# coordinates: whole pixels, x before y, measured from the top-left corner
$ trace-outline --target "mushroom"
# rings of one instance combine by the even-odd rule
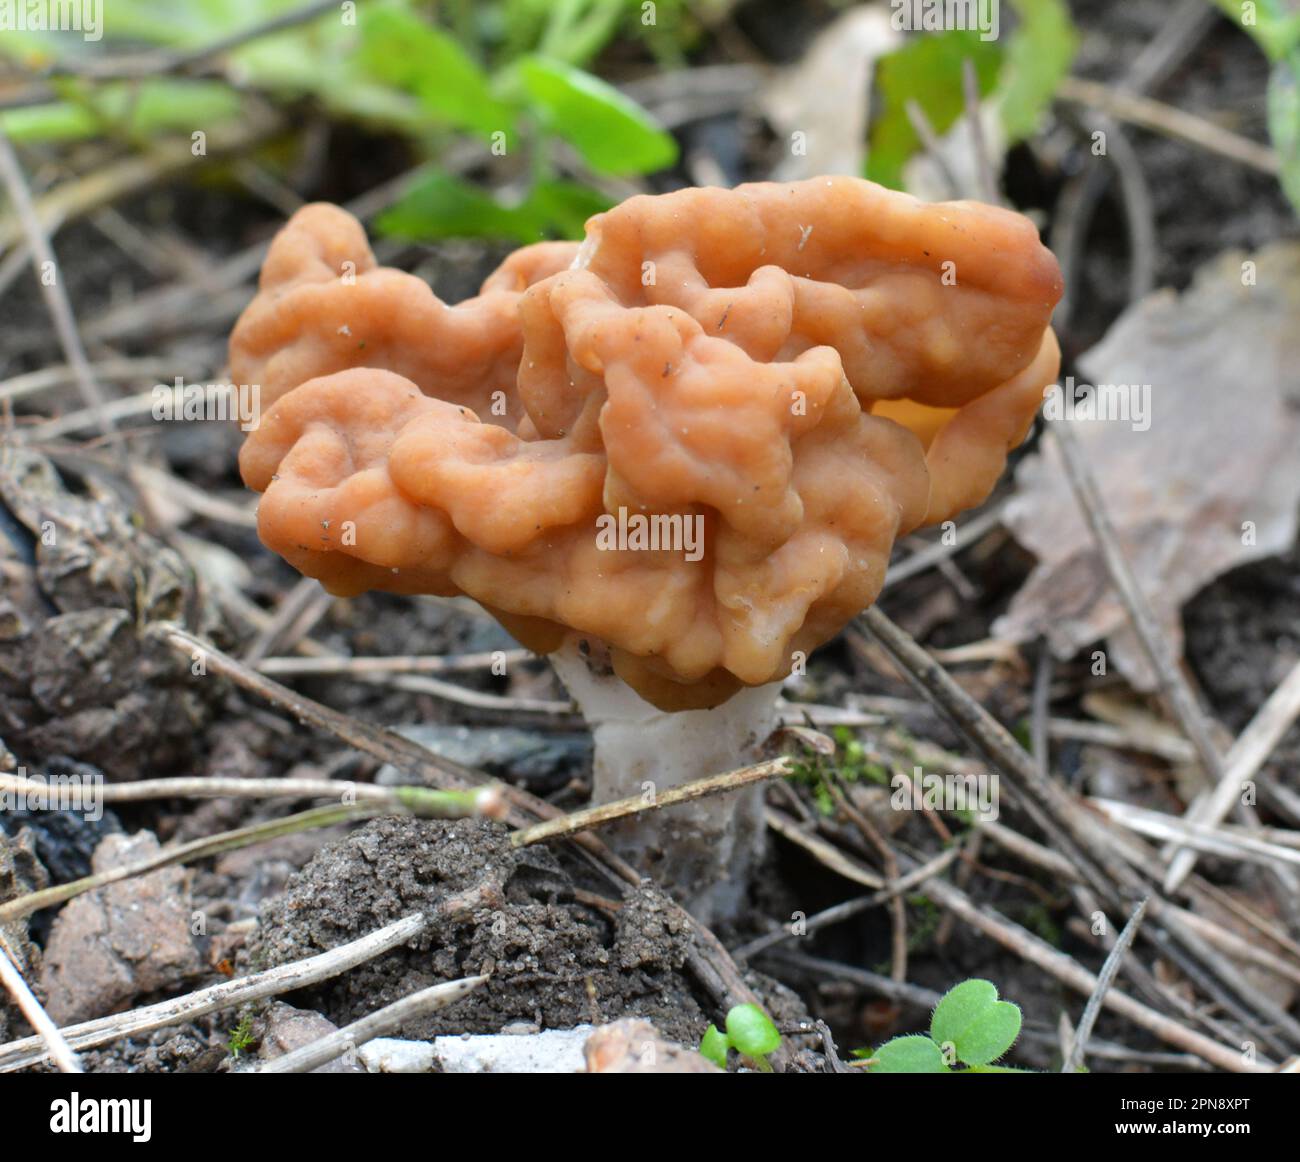
[[[418,278],[376,266],[360,226],[340,209],[316,204],[298,212],[273,243],[256,296],[231,335],[232,377],[259,384],[270,407],[240,452],[244,481],[263,495],[257,520],[263,542],[336,595],[380,590],[472,596],[527,647],[547,654],[595,733],[594,801],[652,792],[747,762],[772,730],[781,682],[878,596],[896,537],[982,502],[1031,423],[1060,358],[1048,320],[1062,288],[1058,266],[1024,217],[970,201],[930,205],[854,178],[830,178],[634,197],[589,221],[584,243],[528,246],[511,255],[470,301],[447,307]],[[761,795],[753,789],[632,817],[610,835],[616,845],[708,919],[737,914],[762,843]]]

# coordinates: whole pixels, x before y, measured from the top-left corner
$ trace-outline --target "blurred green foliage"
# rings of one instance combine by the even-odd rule
[[[975,69],[981,97],[993,99],[1009,145],[1033,135],[1071,63],[1079,41],[1064,0],[1014,0],[1015,25],[1008,34],[1004,28],[996,40],[983,40],[977,31],[956,29],[924,36],[909,36],[903,46],[880,60],[876,80],[879,108],[872,127],[865,176],[894,188],[902,188],[904,165],[922,146],[907,112],[907,102],[914,101],[938,135],[947,132],[964,112],[963,64],[968,58]]]
[[[242,107],[240,96],[227,85],[219,81],[156,79],[141,84],[119,81],[103,83],[92,88],[66,82],[57,84],[65,98],[50,104],[13,109],[0,116],[0,123],[11,139],[20,142],[63,142],[91,138],[102,135],[130,140],[147,140],[152,134],[189,133],[197,126],[227,123],[238,117]]]
[[[494,236],[527,243],[550,235],[581,236],[584,219],[610,204],[595,186],[600,177],[648,173],[676,162],[677,144],[642,108],[583,68],[616,36],[641,37],[661,61],[674,62],[696,31],[686,0],[661,0],[649,10],[638,0],[514,0],[440,5],[437,24],[413,0],[385,0],[358,5],[349,19],[343,6],[300,25],[258,37],[224,55],[226,81],[175,77],[97,81],[76,74],[98,51],[77,37],[21,32],[0,37],[0,51],[33,69],[63,65],[53,83],[59,100],[0,114],[0,124],[15,142],[60,142],[104,136],[144,144],[168,133],[219,132],[247,116],[250,90],[284,103],[310,97],[335,115],[408,136],[428,161],[397,205],[380,219],[380,228],[409,237]],[[114,0],[104,42],[117,55],[143,46],[179,52],[198,49],[302,7],[305,0],[199,0],[180,7],[171,0]],[[495,196],[437,166],[452,144],[467,139],[478,141],[494,156],[518,159],[510,195]],[[563,144],[577,157],[578,180],[564,179],[556,157]]]
[[[406,137],[423,160],[398,203],[377,220],[381,231],[414,239],[484,235],[524,243],[550,236],[579,237],[586,218],[611,204],[609,179],[633,177],[671,167],[679,154],[674,138],[641,107],[594,74],[598,57],[617,41],[637,43],[665,68],[682,68],[723,0],[397,0],[328,6],[310,21],[257,36],[220,56],[221,75],[97,79],[82,73],[105,58],[151,50],[176,53],[198,50],[301,9],[308,0],[112,0],[102,43],[64,34],[9,31],[0,37],[0,51],[38,76],[51,65],[54,101],[0,111],[0,126],[15,142],[55,144],[102,138],[143,146],[169,135],[218,134],[248,122],[255,102],[269,100],[288,110],[307,99],[334,117]],[[877,64],[865,176],[901,188],[905,165],[922,147],[906,108],[914,101],[937,133],[947,132],[965,112],[962,72],[967,59],[974,65],[981,98],[995,108],[1007,145],[1032,136],[1070,67],[1079,41],[1065,0],[1008,0],[997,40],[960,30],[912,35]],[[1289,0],[1211,0],[1255,38],[1272,64],[1268,95],[1269,124],[1286,192],[1300,208],[1300,15]],[[495,191],[449,172],[445,160],[457,146],[476,144],[484,160],[506,158]]]
[[[1060,83],[1067,75],[1078,45],[1078,36],[1064,0],[1016,0],[1015,7],[1020,23],[1006,48],[1003,68],[996,97],[1002,122],[1011,144],[1027,139],[1035,132]]]
[[[1222,11],[1257,41],[1271,61],[1281,61],[1291,56],[1300,44],[1300,10],[1288,0],[1254,0],[1248,5],[1239,0],[1213,0]]]
[[[904,164],[920,149],[922,143],[906,111],[907,101],[915,101],[936,133],[942,134],[958,120],[964,110],[963,61],[970,59],[976,71],[981,96],[987,96],[997,78],[1003,53],[997,41],[983,41],[975,31],[954,30],[925,36],[911,36],[902,47],[879,62],[876,83],[881,112],[872,125],[866,170],[866,177],[893,188],[902,188]]]
[[[1279,159],[1281,184],[1293,206],[1300,212],[1300,10],[1289,0],[1255,0],[1249,5],[1243,5],[1240,0],[1215,0],[1218,6],[1258,43],[1271,65],[1267,94],[1267,114],[1270,137]]]
[[[508,205],[468,182],[461,181],[430,165],[417,174],[399,203],[378,216],[375,223],[381,232],[397,237],[420,239],[463,237],[495,237],[523,243],[534,242],[550,233],[566,238],[580,238],[587,218],[609,207],[611,199],[580,183],[559,180],[535,181],[524,200]]]

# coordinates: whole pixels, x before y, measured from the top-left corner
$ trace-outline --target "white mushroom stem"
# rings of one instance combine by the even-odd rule
[[[592,803],[599,804],[636,796],[654,796],[663,790],[704,776],[734,769],[756,761],[761,745],[775,727],[780,683],[744,689],[714,709],[664,712],[643,699],[614,674],[597,642],[573,637],[549,658],[592,730],[595,744]],[[761,784],[737,792],[643,813],[601,831],[613,848],[679,899],[704,923],[736,917],[745,904],[750,874],[761,858],[765,838]]]

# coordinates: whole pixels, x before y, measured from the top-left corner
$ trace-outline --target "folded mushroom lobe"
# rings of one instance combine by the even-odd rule
[[[259,284],[259,293],[238,320],[230,338],[230,371],[235,382],[260,385],[262,401],[268,405],[303,382],[349,368],[367,367],[391,371],[415,383],[425,394],[471,407],[478,415],[508,424],[520,418],[515,386],[522,340],[517,321],[518,298],[529,285],[569,266],[578,248],[570,243],[543,243],[517,250],[486,280],[479,295],[453,307],[441,301],[423,280],[395,269],[379,267],[358,222],[339,207],[314,203],[297,212],[272,243]]]

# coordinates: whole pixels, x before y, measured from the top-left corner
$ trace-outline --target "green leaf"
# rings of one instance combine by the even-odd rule
[[[727,1055],[729,1044],[725,1035],[714,1025],[710,1024],[701,1041],[699,1051],[702,1056],[725,1071],[727,1067]]]
[[[539,241],[543,230],[532,209],[526,203],[509,207],[476,187],[433,167],[426,167],[417,174],[403,196],[376,220],[377,229],[388,235],[413,240],[426,240],[454,237],[500,238],[525,243]]]
[[[174,0],[113,0],[99,25],[103,40],[87,41],[75,32],[6,30],[0,37],[0,55],[27,55],[35,53],[52,60],[68,61],[100,53],[107,42],[137,41],[144,44],[177,47],[192,47],[204,44],[275,15],[280,9],[294,6],[294,0],[267,0],[260,11],[241,12],[248,5],[216,3],[177,4]]]
[[[981,40],[977,31],[955,30],[930,35],[910,34],[902,47],[882,58],[877,67],[876,91],[879,109],[870,132],[866,177],[893,188],[902,188],[904,164],[922,145],[905,111],[909,100],[917,102],[937,134],[946,132],[964,111],[963,61],[968,58],[973,62],[982,96],[992,90],[1001,65],[1001,50],[997,42]]]
[[[1218,7],[1235,23],[1258,43],[1272,62],[1281,61],[1300,46],[1300,14],[1288,0],[1256,0],[1247,7],[1241,0],[1217,0]]]
[[[1267,98],[1269,132],[1279,160],[1281,185],[1293,205],[1300,212],[1300,49],[1273,67],[1270,77]]]
[[[573,145],[592,169],[601,173],[623,175],[652,172],[673,164],[678,156],[676,142],[646,111],[612,87],[581,70],[552,59],[532,55],[519,62],[519,74],[525,90],[545,128]]]
[[[591,216],[609,209],[613,204],[613,200],[600,192],[575,182],[555,180],[538,182],[530,193],[526,203],[548,231],[561,238],[582,239],[585,235],[585,224]]]
[[[875,1063],[868,1067],[870,1073],[945,1073],[950,1072],[937,1045],[929,1038],[918,1034],[893,1039],[880,1047],[873,1055]]]
[[[970,979],[954,987],[939,1002],[932,1017],[931,1036],[939,1047],[951,1045],[958,1060],[968,1065],[987,1065],[1006,1053],[1018,1036],[1021,1025],[1021,1013],[1016,1005],[998,999],[997,988],[988,980]]]
[[[582,239],[587,218],[610,207],[611,201],[599,192],[577,183],[557,180],[538,182],[523,200],[509,205],[474,185],[457,178],[431,165],[419,170],[400,199],[377,219],[377,228],[387,235],[421,241],[452,237],[500,238],[523,243],[534,243],[548,236]]]
[[[107,126],[126,136],[149,138],[168,133],[191,133],[198,128],[210,133],[215,127],[236,119],[242,108],[241,96],[222,82],[155,79],[134,84],[121,82],[90,87],[77,86],[65,89],[74,99],[38,106],[19,108],[0,114],[0,126],[17,143],[81,140],[102,136]]]
[[[1020,21],[1008,44],[997,93],[999,113],[1011,144],[1020,141],[1034,134],[1044,112],[1050,105],[1059,84],[1067,74],[1078,46],[1078,35],[1064,0],[1014,0]]]
[[[1254,40],[1274,66],[1270,74],[1267,92],[1267,116],[1270,137],[1277,152],[1280,166],[1280,183],[1293,206],[1300,212],[1300,97],[1296,94],[1300,86],[1300,13],[1289,0],[1256,0],[1248,8],[1238,0],[1217,0],[1218,6]]]
[[[402,8],[382,7],[366,11],[359,21],[363,38],[356,58],[369,76],[415,93],[425,108],[440,121],[452,127],[489,133],[513,127],[513,112],[495,97],[486,74],[453,37]]]
[[[773,1022],[759,1006],[749,1003],[732,1007],[726,1018],[726,1032],[730,1044],[747,1057],[760,1057],[773,1052],[780,1046],[781,1040],[780,1034]]]
[[[623,13],[624,0],[548,0],[549,13],[544,35],[538,47],[542,55],[574,65],[585,65],[612,39]]]
[[[80,140],[98,135],[101,127],[92,112],[80,106],[66,102],[57,102],[52,104],[18,108],[0,114],[0,129],[16,143],[49,142]]]

